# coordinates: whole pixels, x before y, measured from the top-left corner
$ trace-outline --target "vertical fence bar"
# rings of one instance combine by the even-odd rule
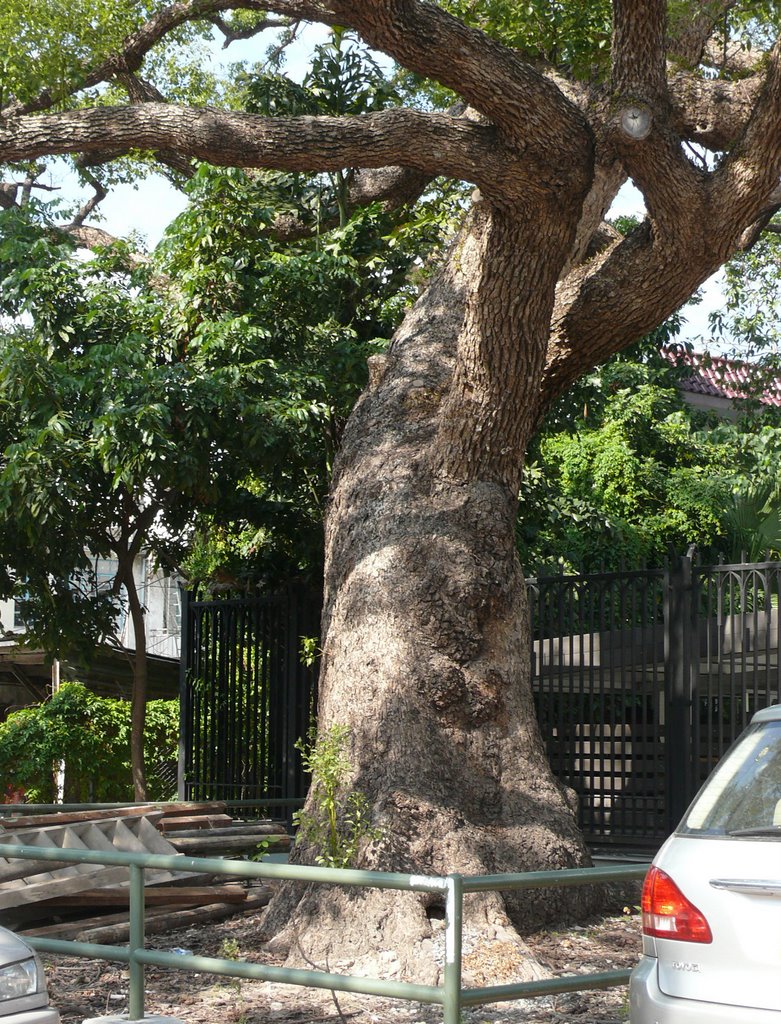
[[[446,894],[446,951],[444,971],[444,992],[443,996],[444,1024],[460,1024],[461,1012],[462,968],[463,887],[463,878],[459,875],[449,875],[447,879],[448,886]]]
[[[766,578],[767,582],[765,597],[765,620],[764,643],[764,698],[762,706],[767,707],[773,703],[771,680],[771,639],[773,619],[773,598],[774,582],[776,574],[773,568],[769,567]]]
[[[299,627],[300,593],[288,586],[287,593],[286,622],[286,637],[287,645],[285,671],[287,701],[284,755],[285,771],[282,795],[288,798],[296,797],[296,769],[297,753],[295,745],[298,739],[303,738],[297,735],[297,706],[301,696],[302,676],[299,649],[301,631]]]
[[[752,703],[747,694],[744,700],[744,716],[747,720],[754,711],[765,704],[760,704],[760,669],[761,661],[760,656],[761,622],[766,623],[765,613],[768,603],[768,589],[767,572],[764,568],[756,572],[756,592],[754,608],[752,646],[752,677],[753,685],[751,691]],[[760,619],[760,610],[763,614]]]
[[[686,803],[681,809],[682,815],[699,788],[700,759],[700,738],[701,734],[699,713],[701,640],[700,633],[701,624],[707,634],[707,621],[702,622],[700,613],[702,596],[701,591],[704,577],[689,557],[689,583],[688,600],[685,606],[687,615],[686,630],[686,644],[684,650],[686,660],[685,671],[689,720],[688,757],[686,784]]]
[[[728,736],[734,736],[736,727],[735,718],[736,678],[739,672],[739,660],[742,656],[743,634],[743,624],[742,620],[745,597],[742,584],[743,580],[742,575],[738,569],[738,573],[730,573],[730,617],[732,626],[731,639],[729,681],[729,725]],[[723,746],[728,745],[728,739]]]
[[[252,652],[252,690],[250,710],[250,719],[254,724],[251,736],[248,741],[252,750],[252,780],[254,787],[253,795],[257,797],[267,793],[266,776],[266,742],[267,724],[265,710],[265,692],[264,677],[265,667],[264,626],[261,602],[257,601],[251,607]]]
[[[190,593],[180,585],[179,590],[181,609],[180,661],[179,674],[179,733],[177,775],[177,795],[179,800],[186,800],[185,788],[187,755],[192,746],[190,733],[191,721],[191,691],[188,685],[188,665],[192,663],[190,652]]]
[[[581,675],[585,698],[582,706],[583,720],[593,726],[596,720],[595,715],[596,700],[595,695],[597,674],[594,666],[601,664],[601,638],[598,605],[601,600],[602,584],[598,583],[588,589],[588,615],[589,653],[588,670]],[[595,799],[591,795],[587,804],[582,800],[583,808],[581,813],[582,827],[586,827],[591,836],[603,836],[605,831],[598,826],[595,810]]]
[[[695,775],[695,782],[699,783],[704,775],[709,772],[713,761],[713,739],[712,710],[714,705],[713,684],[713,666],[718,663],[718,654],[713,651],[719,640],[719,633],[713,601],[715,580],[713,572],[703,569],[701,577],[701,592],[703,596],[704,633],[705,641],[705,668],[706,674],[704,682],[705,692],[699,691],[699,706],[696,710],[697,720],[700,724],[699,758],[698,769]]]
[[[128,1014],[131,1021],[144,1020],[144,965],[135,958],[136,951],[143,949],[145,940],[144,870],[140,865],[130,865],[129,949],[130,954],[129,971],[129,999]]]
[[[606,819],[604,762],[595,758],[594,751],[599,737],[604,737],[605,724],[605,713],[608,688],[612,683],[614,671],[613,653],[609,646],[614,636],[613,629],[614,601],[615,595],[613,579],[610,575],[604,575],[601,587],[601,600],[599,630],[599,649],[598,698],[592,706],[593,722],[591,730],[590,760],[587,762],[589,775],[597,780],[600,789],[597,829],[599,835],[605,835],[609,825]]]
[[[668,831],[672,831],[680,819],[690,799],[691,730],[689,697],[691,684],[687,654],[688,650],[691,588],[691,560],[684,556],[675,568],[669,571],[667,579],[668,602],[666,619],[665,676],[665,758],[667,773],[667,795]]]
[[[731,641],[728,635],[729,615],[730,617],[729,602],[725,598],[725,590],[728,584],[729,577],[722,571],[718,571],[716,575],[718,589],[717,596],[717,614],[718,642],[717,646],[718,668],[715,699],[712,703],[711,715],[715,717],[716,724],[714,731],[715,753],[712,745],[711,750],[711,756],[714,760],[718,753],[722,752],[724,748],[724,731],[725,727],[724,714],[725,702],[724,695],[726,686],[724,664],[725,652]]]

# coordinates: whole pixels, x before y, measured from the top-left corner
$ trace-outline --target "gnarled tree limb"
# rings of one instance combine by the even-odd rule
[[[266,167],[287,170],[323,171],[351,167],[381,167],[399,165],[430,174],[445,174],[484,185],[489,192],[507,188],[517,192],[524,187],[517,167],[508,165],[507,153],[499,145],[494,129],[465,119],[401,109],[351,117],[266,117],[207,108],[201,109],[151,103],[123,107],[102,107],[0,120],[0,161],[9,162],[50,154],[105,154],[108,145],[113,154],[139,149],[175,151],[183,158],[197,158],[219,166]]]

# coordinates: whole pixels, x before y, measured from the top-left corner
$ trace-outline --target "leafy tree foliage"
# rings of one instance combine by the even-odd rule
[[[265,404],[263,443],[244,453],[243,501],[232,501],[228,494],[202,506],[194,552],[187,562],[188,577],[203,581],[216,578],[275,583],[294,574],[319,581],[322,570],[322,518],[333,462],[348,414],[367,379],[367,359],[381,351],[427,273],[421,262],[447,229],[447,217],[432,199],[407,221],[374,205],[353,211],[347,222],[324,235],[294,243],[276,241],[270,228],[283,209],[325,214],[329,207],[329,184],[272,175],[263,183],[239,171],[216,171],[202,166],[188,187],[191,205],[170,228],[156,255],[161,272],[177,283],[177,306],[169,312],[168,327],[189,350],[220,359],[226,365],[251,367]]]
[[[445,6],[468,24],[478,27],[535,60],[543,60],[553,65],[568,69],[578,76],[604,75],[607,69],[610,46],[611,6],[608,0],[586,3],[574,0],[525,0],[520,5],[506,0],[479,0],[475,3],[467,0],[450,0]]]
[[[633,362],[625,356],[611,361],[579,385],[577,392],[583,401],[578,417],[552,412],[552,425],[538,437],[524,484],[525,514],[519,524],[519,544],[523,563],[534,572],[564,569],[585,572],[665,563],[672,552],[681,552],[694,542],[704,560],[756,558],[781,548],[778,514],[781,483],[778,460],[781,432],[772,422],[720,422],[687,406],[676,384],[681,372],[657,354],[650,362]]]
[[[67,682],[43,704],[13,712],[0,725],[0,794],[9,788],[22,791],[29,801],[51,803],[56,797],[56,773],[64,765],[64,799],[70,802],[112,802],[132,799],[133,790],[130,766],[130,710],[126,701],[98,696],[78,682]],[[146,758],[153,767],[175,764],[178,752],[178,702],[155,700],[148,703],[145,736]],[[152,799],[171,799],[170,785],[152,769],[150,775],[148,796]]]
[[[254,460],[244,482],[251,499],[234,519],[224,505],[216,515],[204,514],[187,565],[188,576],[199,581],[276,582],[296,574],[319,582],[322,571],[322,517],[334,459],[347,417],[367,380],[367,359],[382,352],[394,330],[431,275],[431,257],[451,231],[460,212],[461,190],[433,186],[413,208],[391,209],[380,203],[356,206],[350,200],[351,175],[344,170],[317,176],[216,170],[203,165],[185,187],[191,204],[169,229],[156,256],[163,274],[177,281],[182,333],[195,336],[230,331],[234,356],[250,351],[262,356],[275,415],[273,435],[264,459]],[[300,84],[278,72],[242,70],[235,78],[235,101],[248,111],[267,114],[363,114],[398,102],[394,86],[368,52],[335,29],[332,43],[316,47],[308,74]],[[293,218],[304,236],[292,241],[274,228],[285,218]]]
[[[730,349],[733,357],[750,360],[752,371],[741,387],[748,403],[753,403],[753,412],[760,411],[759,400],[767,389],[778,391],[777,379],[781,371],[781,288],[779,284],[779,266],[781,262],[781,224],[772,224],[750,249],[737,255],[725,267],[725,305],[711,316],[711,325],[715,332]]]
[[[185,566],[191,579],[277,580],[295,573],[318,578],[322,570],[322,509],[343,424],[366,379],[367,358],[382,349],[425,274],[421,262],[446,231],[448,206],[432,198],[409,220],[375,205],[348,211],[345,177],[315,179],[294,175],[256,175],[201,166],[186,186],[192,204],[171,226],[156,253],[141,260],[121,243],[85,262],[76,258],[75,243],[55,227],[56,209],[34,203],[4,212],[0,258],[3,312],[10,318],[0,345],[0,380],[3,397],[0,503],[5,515],[0,542],[5,558],[1,589],[22,602],[30,639],[54,655],[78,645],[84,655],[111,632],[121,587],[134,605],[132,562],[143,547],[170,569]],[[371,63],[365,75],[355,50],[326,48],[306,88],[314,106],[362,106],[380,74]],[[285,209],[315,221],[337,209],[340,227],[295,243],[275,239],[274,225]],[[101,593],[94,583],[93,556],[115,554],[120,566],[113,586]],[[276,77],[272,87],[289,102],[293,84]],[[250,101],[259,80],[245,83]]]
[[[2,594],[22,600],[29,642],[41,644],[52,656],[75,646],[85,654],[111,632],[120,594],[124,591],[134,626],[136,653],[134,688],[134,763],[139,796],[143,796],[142,734],[145,699],[145,627],[133,566],[142,551],[151,552],[164,566],[175,567],[184,553],[195,510],[215,503],[222,494],[233,494],[246,471],[245,457],[262,459],[271,442],[276,411],[264,390],[267,363],[251,353],[239,361],[224,358],[236,338],[230,331],[187,330],[168,297],[151,286],[152,262],[129,271],[122,249],[109,251],[86,263],[76,260],[73,242],[55,230],[44,211],[34,207],[4,212],[0,259],[3,313],[11,317],[0,340],[0,481]],[[117,559],[117,575],[108,591],[98,592],[91,559],[111,555]]]
[[[189,351],[166,323],[176,324],[166,299],[149,287],[151,264],[129,273],[121,252],[113,251],[86,263],[76,260],[73,243],[54,229],[45,210],[32,208],[4,213],[0,260],[3,312],[11,317],[0,340],[0,378],[3,396],[0,501],[3,510],[2,553],[11,570],[4,583],[26,593],[26,610],[34,637],[55,655],[80,637],[88,647],[105,628],[116,593],[95,597],[89,579],[82,588],[72,585],[90,571],[85,546],[92,556],[114,553],[121,562],[118,585],[127,584],[128,558],[151,548],[164,564],[175,564],[195,500],[207,502],[240,473],[238,452],[265,445],[265,433],[252,417],[259,399],[234,386],[237,375],[228,373],[210,349],[202,353],[196,343]],[[254,382],[253,367],[248,367],[243,383]]]

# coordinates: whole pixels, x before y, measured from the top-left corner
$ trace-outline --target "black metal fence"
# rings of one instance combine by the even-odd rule
[[[756,710],[779,700],[779,666],[781,562],[699,567],[687,556],[669,570],[547,577],[529,581],[532,614],[534,688],[540,722],[554,773],[579,793],[581,827],[591,841],[654,844],[671,832],[702,781]]]
[[[241,800],[266,799],[296,801],[307,789],[296,741],[306,735],[316,705],[316,670],[301,663],[302,638],[319,637],[320,596],[292,587],[282,593],[257,597],[219,597],[200,601],[196,595],[186,594],[182,607],[181,734],[179,794],[187,800]]]
[[[699,785],[756,709],[778,701],[781,690],[779,597],[781,562],[699,567],[688,556],[670,569],[538,578],[529,581],[533,644],[532,659],[533,683],[539,719],[554,773],[578,793],[581,825],[591,842],[655,845],[673,829]],[[186,799],[294,799],[304,795],[306,783],[295,742],[306,733],[315,705],[315,673],[300,663],[301,638],[319,634],[319,595],[293,590],[267,597],[185,601],[183,618],[182,731],[179,790]]]

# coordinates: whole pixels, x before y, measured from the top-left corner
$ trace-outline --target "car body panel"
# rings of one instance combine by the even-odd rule
[[[657,961],[655,957],[644,956],[633,972],[630,987],[630,1024],[778,1024],[780,1015],[775,1011],[732,1005],[720,1005],[715,1003],[669,996],[660,990],[657,978]]]
[[[59,1024],[60,1017],[58,1011],[50,1006],[44,971],[39,958],[29,945],[19,936],[0,926],[0,970],[14,964],[34,959],[38,966],[38,991],[12,999],[0,999],[0,1024]]]
[[[774,870],[781,885],[781,841],[677,837],[655,861],[675,882],[688,899],[705,915],[714,936],[711,944],[654,939],[654,951],[659,959],[659,985],[662,992],[672,996],[781,1010],[781,896],[733,891],[712,886],[711,881],[734,880],[767,880]]]
[[[667,840],[654,859],[654,863],[706,919],[712,934],[712,942],[697,942],[643,934],[643,956],[630,981],[631,1023],[640,1024],[728,1022],[735,1024],[771,1021],[781,1024],[781,705],[761,712],[724,757],[687,812],[677,831]],[[766,834],[735,834],[746,827],[766,829]]]
[[[58,1011],[53,1007],[47,1005],[38,1008],[22,1012],[15,1012],[9,1015],[0,1015],[0,1020],[5,1024],[60,1024],[60,1016]]]

